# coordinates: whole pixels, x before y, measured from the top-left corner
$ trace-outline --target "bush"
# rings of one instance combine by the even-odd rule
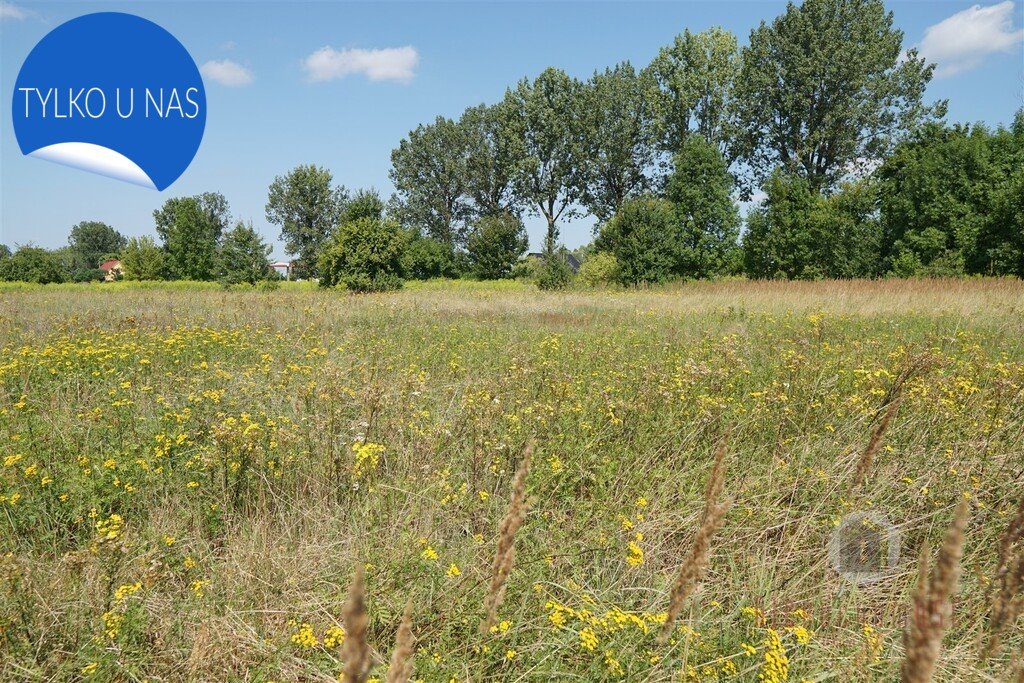
[[[510,278],[534,283],[538,280],[541,268],[541,260],[533,256],[529,256],[519,260],[513,267],[510,274]]]
[[[537,275],[537,286],[543,290],[557,290],[567,288],[574,278],[574,272],[568,263],[564,249],[545,255],[541,260]]]
[[[341,284],[355,292],[372,292],[399,289],[403,283],[401,276],[407,239],[406,235],[393,221],[364,217],[340,225],[333,233],[318,260],[321,286],[329,287]]]
[[[606,252],[598,252],[589,256],[582,264],[577,274],[578,281],[585,286],[590,287],[607,286],[618,282],[620,277],[620,270],[618,262],[613,254]]]
[[[477,222],[467,240],[466,246],[473,274],[480,279],[502,279],[510,277],[514,266],[528,247],[528,240],[524,226],[518,217],[508,213],[484,216]]]
[[[466,256],[453,250],[451,246],[433,238],[420,236],[416,233],[408,233],[406,239],[406,246],[402,261],[402,271],[405,277],[415,280],[424,280],[438,278],[459,278],[466,272],[468,266]]]
[[[674,204],[650,197],[643,197],[625,202],[615,216],[602,227],[596,243],[598,249],[613,254],[619,265],[619,282],[628,285],[664,282],[675,275],[678,226]]]
[[[152,237],[143,236],[130,239],[122,252],[122,268],[125,280],[144,281],[150,281],[166,279],[166,264],[165,253],[155,242]]]
[[[3,279],[10,281],[17,281],[41,284],[60,283],[69,280],[69,273],[65,270],[63,261],[59,254],[39,247],[22,246],[8,258],[4,259],[5,270],[2,274]]]
[[[218,255],[221,280],[228,285],[244,283],[253,284],[262,281],[278,279],[278,275],[267,262],[272,249],[252,226],[239,221],[233,229],[225,233]]]

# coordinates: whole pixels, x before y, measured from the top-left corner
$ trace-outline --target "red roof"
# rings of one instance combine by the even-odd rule
[[[116,259],[112,259],[104,262],[99,265],[99,269],[103,271],[108,272],[112,269],[121,267],[121,262]]]

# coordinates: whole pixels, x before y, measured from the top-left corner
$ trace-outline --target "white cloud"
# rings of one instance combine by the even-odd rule
[[[25,19],[31,16],[31,12],[12,3],[6,2],[0,2],[0,19],[11,19],[18,20]]]
[[[243,66],[229,59],[223,60],[209,60],[199,68],[203,76],[220,84],[229,87],[238,87],[247,85],[253,82],[254,77],[251,71]]]
[[[1024,29],[1013,30],[1013,15],[1014,3],[1009,0],[988,6],[975,5],[927,28],[919,47],[920,52],[928,61],[937,63],[936,76],[950,76],[975,68],[980,65],[988,54],[999,52],[1010,52],[1024,40]]]
[[[391,80],[407,84],[414,78],[414,71],[419,59],[416,49],[411,46],[377,49],[363,49],[359,48],[336,50],[328,46],[315,51],[305,59],[303,65],[310,80],[315,82],[339,79],[354,74],[362,74],[372,81]]]

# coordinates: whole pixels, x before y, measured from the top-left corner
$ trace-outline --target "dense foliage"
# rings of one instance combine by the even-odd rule
[[[402,284],[402,262],[406,237],[398,225],[392,220],[369,217],[360,217],[342,224],[334,231],[320,255],[318,266],[321,285],[327,287],[343,284],[351,291],[360,292],[384,291],[401,288]]]
[[[881,0],[805,0],[752,30],[745,47],[726,29],[685,30],[641,69],[625,61],[580,80],[555,67],[513,84],[497,102],[469,107],[458,118],[441,116],[412,130],[391,153],[393,194],[386,202],[373,190],[349,194],[323,166],[301,165],[274,180],[268,190],[265,219],[277,226],[297,279],[315,279],[332,234],[362,218],[399,227],[402,277],[526,277],[546,289],[572,283],[576,265],[561,257],[561,225],[577,217],[591,216],[595,238],[582,261],[604,252],[615,256],[617,278],[626,285],[742,274],[754,278],[841,278],[895,276],[1024,275],[1024,109],[1009,129],[945,123],[945,101],[928,102],[924,94],[935,68],[909,47]],[[98,260],[121,254],[125,278],[230,279],[222,267],[237,249],[224,238],[231,221],[227,200],[217,192],[170,199],[154,213],[160,255],[149,244],[131,243],[104,223],[85,221],[74,227],[67,246],[44,268],[38,252],[27,252],[3,276],[52,281],[99,279]],[[522,223],[527,214],[544,220],[540,260],[523,260]],[[378,274],[364,272],[365,282],[377,282]]]

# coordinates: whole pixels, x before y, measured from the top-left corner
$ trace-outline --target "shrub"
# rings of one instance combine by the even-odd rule
[[[541,267],[541,260],[533,256],[529,256],[519,260],[513,267],[509,276],[515,279],[530,282],[536,282],[539,276]]]
[[[329,287],[341,284],[355,292],[371,292],[397,289],[402,286],[402,262],[407,240],[406,234],[392,221],[364,217],[341,225],[335,230],[318,259],[321,286]]]
[[[596,243],[598,249],[612,253],[620,266],[619,281],[627,285],[646,283],[664,282],[674,275],[676,263],[676,236],[678,229],[675,208],[670,202],[649,197],[626,201],[615,216],[602,227]]]
[[[501,279],[509,277],[517,261],[528,248],[528,240],[524,226],[518,217],[508,213],[484,216],[477,222],[467,240],[466,246],[473,274],[480,279]]]
[[[457,278],[467,271],[466,255],[455,251],[451,246],[433,238],[421,236],[417,233],[413,232],[406,235],[406,246],[402,260],[402,271],[405,277],[415,280],[424,280],[436,278]]]
[[[597,287],[610,285],[618,282],[620,277],[620,270],[618,262],[613,254],[606,252],[597,252],[588,257],[582,264],[577,274],[578,281],[586,287]]]
[[[7,259],[5,259],[5,270],[2,275],[5,280],[27,282],[40,284],[59,283],[67,281],[69,276],[64,267],[63,262],[59,254],[39,247],[23,246]]]
[[[543,290],[557,290],[567,288],[573,279],[574,273],[566,258],[565,249],[546,254],[541,260],[537,276],[537,286]]]
[[[165,279],[166,275],[166,261],[164,252],[150,236],[145,236],[130,239],[122,252],[121,262],[125,280],[146,281]]]
[[[279,278],[267,261],[272,249],[252,226],[239,221],[233,229],[225,233],[219,253],[219,262],[221,274],[221,280],[227,284],[252,283]]]

